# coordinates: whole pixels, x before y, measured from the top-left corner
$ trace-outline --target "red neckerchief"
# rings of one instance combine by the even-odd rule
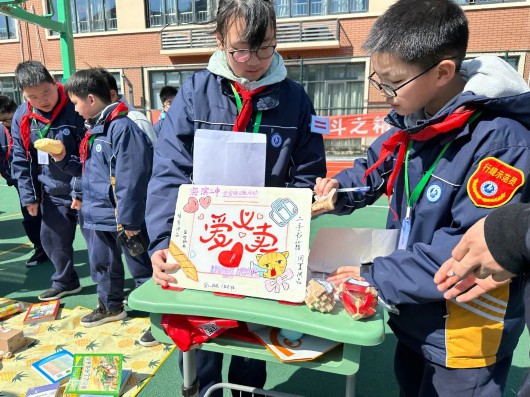
[[[80,144],[80,160],[83,166],[83,170],[84,172],[84,167],[88,154],[90,147],[89,142],[93,135],[90,130],[85,131],[85,135]],[[107,124],[118,117],[127,116],[128,112],[127,106],[122,102],[120,102],[105,119],[104,124]]]
[[[33,107],[29,101],[27,103],[27,113],[21,118],[20,125],[20,132],[23,145],[26,151],[26,158],[29,159],[29,149],[31,138],[31,129],[30,124],[31,118],[38,120],[46,124],[51,124],[68,102],[68,98],[64,91],[64,86],[61,84],[56,82],[56,86],[59,93],[59,98],[58,103],[53,110],[51,118],[47,119],[39,114],[32,112]]]
[[[388,179],[387,186],[387,193],[389,200],[393,192],[393,184],[399,173],[404,161],[408,144],[410,140],[425,141],[444,133],[450,132],[463,126],[476,110],[462,106],[449,115],[440,123],[429,125],[419,132],[412,134],[407,133],[401,130],[397,131],[388,139],[382,145],[378,159],[371,167],[367,169],[364,175],[364,179],[380,165],[389,156],[394,152],[398,145],[400,146],[394,168]]]
[[[257,94],[265,90],[267,86],[260,87],[252,91],[247,91],[238,83],[234,81],[234,86],[237,92],[242,98],[242,107],[240,112],[238,115],[234,124],[233,131],[240,132],[245,131],[251,117],[253,109],[252,101],[252,97]]]
[[[13,145],[13,140],[11,135],[7,127],[4,124],[4,131],[8,140],[7,151],[6,155],[4,159],[4,163],[7,163],[10,157],[11,152]]]

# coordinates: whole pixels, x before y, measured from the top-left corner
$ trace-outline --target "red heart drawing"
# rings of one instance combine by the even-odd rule
[[[183,208],[184,211],[188,213],[193,213],[197,211],[198,209],[198,202],[196,198],[194,197],[189,197],[188,202]]]
[[[243,253],[243,244],[239,243],[235,243],[231,250],[226,250],[221,252],[218,257],[218,260],[221,265],[229,268],[233,268],[238,267],[241,261]]]
[[[209,196],[205,196],[207,197],[201,197],[199,200],[200,205],[205,209],[209,206],[211,202],[211,197]]]

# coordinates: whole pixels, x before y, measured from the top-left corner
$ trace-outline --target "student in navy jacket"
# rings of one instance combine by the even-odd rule
[[[8,96],[0,95],[0,175],[5,179],[8,186],[14,186],[18,190],[17,181],[12,177],[11,166],[13,147],[13,140],[11,134],[11,126],[13,117],[17,107],[16,103]],[[34,247],[34,252],[26,262],[26,266],[31,267],[39,264],[48,260],[48,258],[41,244],[40,238],[41,220],[41,214],[39,211],[36,216],[31,216],[25,207],[21,205],[21,211],[23,219],[22,223],[26,234]]]
[[[97,284],[98,304],[95,310],[81,319],[81,326],[92,327],[123,319],[127,316],[123,305],[124,295],[124,269],[121,257],[122,251],[126,256],[132,275],[145,281],[150,278],[152,270],[147,252],[132,257],[128,251],[122,248],[119,242],[118,231],[123,228],[128,238],[141,233],[146,233],[144,220],[147,185],[151,173],[152,155],[152,147],[149,139],[127,115],[128,109],[123,102],[112,102],[109,85],[104,74],[99,69],[90,69],[77,72],[69,78],[65,86],[65,90],[74,104],[77,112],[84,118],[89,129],[86,133],[80,145],[79,156],[67,155],[65,151],[53,156],[60,168],[74,175],[82,173],[82,190],[83,198],[81,210],[83,217],[83,228],[93,230],[87,242],[92,279]]]
[[[302,87],[286,77],[286,70],[282,58],[276,51],[276,20],[273,2],[260,0],[220,0],[218,8],[215,34],[219,49],[210,58],[207,70],[196,73],[184,82],[172,104],[164,121],[155,149],[152,178],[149,184],[147,206],[147,224],[151,245],[150,249],[155,281],[163,286],[174,280],[165,270],[175,269],[175,265],[167,264],[166,260],[177,197],[180,184],[190,184],[193,170],[192,149],[195,131],[200,128],[229,131],[251,132],[256,124],[256,115],[262,112],[261,123],[257,124],[259,133],[265,134],[267,141],[267,155],[265,175],[265,185],[271,187],[313,187],[316,177],[326,176],[324,148],[322,136],[310,131],[311,116],[315,113],[310,100]],[[229,372],[229,381],[260,387],[265,383],[265,362],[233,356]],[[197,365],[201,396],[211,385],[221,381],[222,354],[201,351],[197,351]],[[234,91],[238,92],[238,96],[251,97],[243,103],[239,116]]]
[[[388,256],[375,258],[372,265],[339,268],[328,280],[339,283],[350,277],[363,277],[378,289],[381,298],[397,310],[390,313],[389,323],[398,340],[395,356],[395,371],[402,396],[502,396],[515,347],[524,326],[521,277],[469,303],[445,300],[433,281],[434,274],[447,259],[467,229],[498,206],[527,200],[530,189],[524,178],[530,170],[530,96],[528,86],[512,67],[497,57],[486,56],[464,62],[468,36],[468,26],[463,10],[451,0],[399,0],[386,11],[372,27],[363,48],[371,55],[373,70],[369,80],[382,94],[393,109],[385,120],[394,127],[375,141],[368,150],[367,158],[355,160],[354,166],[329,179],[318,180],[315,189],[316,194],[326,194],[334,187],[370,186],[369,193],[338,193],[335,214],[346,214],[373,203],[384,193],[391,197],[387,228],[401,230],[398,249]]]
[[[57,299],[65,295],[78,293],[81,289],[78,276],[74,268],[73,247],[77,222],[77,211],[72,208],[72,199],[71,195],[74,178],[59,168],[46,152],[37,152],[33,145],[36,140],[42,138],[50,138],[62,141],[68,154],[78,152],[80,137],[85,131],[83,120],[75,111],[74,107],[65,94],[63,86],[55,81],[48,71],[39,61],[28,61],[18,64],[15,73],[15,79],[27,101],[18,108],[14,115],[11,129],[13,140],[13,157],[12,164],[13,178],[17,181],[21,204],[26,208],[31,216],[43,215],[40,234],[42,247],[55,267],[55,273],[51,276],[52,286],[37,297],[44,301]]]

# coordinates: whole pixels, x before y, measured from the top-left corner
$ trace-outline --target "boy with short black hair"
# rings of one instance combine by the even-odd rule
[[[122,250],[119,243],[118,230],[123,229],[128,238],[145,232],[144,214],[148,181],[151,173],[152,147],[148,138],[127,115],[128,110],[123,102],[112,102],[110,90],[105,76],[95,68],[76,72],[66,83],[65,90],[74,104],[76,110],[86,121],[89,128],[80,146],[79,158],[83,169],[82,185],[83,203],[81,210],[84,222],[83,227],[94,231],[87,243],[92,280],[97,284],[98,306],[94,311],[81,319],[81,325],[88,327],[97,326],[108,322],[120,320],[127,317],[123,307],[124,293],[124,269],[121,257]],[[65,157],[63,153],[55,158],[61,167],[76,161],[76,156]],[[143,252],[144,260],[135,262],[139,266],[143,266],[146,274],[151,274],[149,257]]]
[[[14,115],[11,129],[13,140],[13,157],[12,164],[13,178],[17,180],[21,204],[26,208],[31,216],[37,216],[41,212],[42,218],[40,235],[42,246],[55,268],[51,287],[37,297],[44,301],[58,299],[65,295],[74,294],[81,290],[79,278],[74,268],[73,247],[77,222],[77,212],[72,207],[72,186],[74,182],[73,177],[59,168],[46,152],[37,151],[34,146],[35,141],[42,138],[50,138],[62,141],[68,154],[78,152],[80,137],[85,130],[83,119],[77,115],[72,104],[64,92],[63,86],[55,81],[48,71],[39,61],[27,61],[19,64],[15,72],[15,80],[27,101],[18,108]]]
[[[17,182],[12,176],[11,167],[13,140],[11,134],[11,125],[14,114],[18,107],[12,98],[0,94],[0,174],[5,179],[8,186],[14,186],[18,190]],[[25,207],[21,205],[21,212],[23,216],[22,223],[26,234],[34,247],[34,251],[30,258],[26,261],[26,266],[29,267],[35,266],[49,259],[41,245],[40,237],[41,221],[41,216],[40,212],[35,216],[31,216]]]
[[[332,179],[318,179],[314,190],[317,195],[327,194],[332,188],[368,185],[368,193],[352,192],[337,194],[335,213],[346,214],[373,203],[386,192],[391,201],[387,228],[401,230],[398,249],[388,256],[375,258],[373,264],[360,267],[340,267],[328,280],[338,284],[351,277],[363,277],[378,289],[381,298],[397,310],[389,314],[389,323],[398,340],[395,355],[395,371],[402,396],[502,396],[515,347],[524,326],[523,315],[522,282],[520,278],[467,304],[445,300],[433,281],[433,276],[469,227],[496,207],[525,200],[529,193],[529,184],[524,180],[530,169],[530,97],[528,85],[512,67],[497,57],[485,57],[464,61],[468,37],[468,24],[463,10],[451,0],[398,0],[374,24],[363,47],[371,57],[373,69],[369,82],[381,92],[392,109],[385,120],[394,127],[375,141],[368,150],[367,158],[355,160],[353,168],[345,170]]]
[[[106,79],[110,89],[111,97],[111,102],[122,102],[126,105],[129,110],[127,116],[128,117],[137,124],[140,129],[147,135],[153,146],[156,142],[157,138],[157,134],[155,134],[152,123],[148,119],[143,113],[137,110],[130,104],[128,102],[125,96],[119,94],[117,82],[114,76],[110,72],[103,68],[96,68],[96,70],[103,74]]]
[[[172,103],[178,92],[178,89],[172,86],[163,86],[159,93],[160,100],[162,104],[162,110],[160,114],[159,118],[157,122],[154,126],[154,130],[157,136],[158,136],[162,127],[162,123],[166,116]]]

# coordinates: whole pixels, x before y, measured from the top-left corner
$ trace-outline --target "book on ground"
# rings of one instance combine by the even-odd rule
[[[119,395],[123,394],[125,390],[125,386],[132,372],[133,371],[129,368],[123,368],[122,371],[121,383],[120,388]],[[82,394],[78,395],[72,394],[64,394],[63,397],[99,397],[112,396],[110,395],[106,395]]]
[[[69,394],[91,394],[101,396],[113,396],[118,397],[121,386],[123,354],[75,354],[73,362],[71,377],[66,388],[65,392]]]
[[[66,350],[60,350],[55,353],[35,362],[31,364],[33,369],[46,380],[50,383],[62,383],[66,381],[70,375],[72,369],[73,359],[74,358],[73,354]]]
[[[60,386],[58,383],[52,383],[54,384],[50,384],[41,386],[33,387],[27,390],[26,397],[56,397]]]
[[[23,321],[24,324],[30,324],[42,322],[47,321],[55,320],[60,306],[60,300],[55,300],[51,301],[48,301],[36,303],[31,304],[26,313],[25,317]]]

